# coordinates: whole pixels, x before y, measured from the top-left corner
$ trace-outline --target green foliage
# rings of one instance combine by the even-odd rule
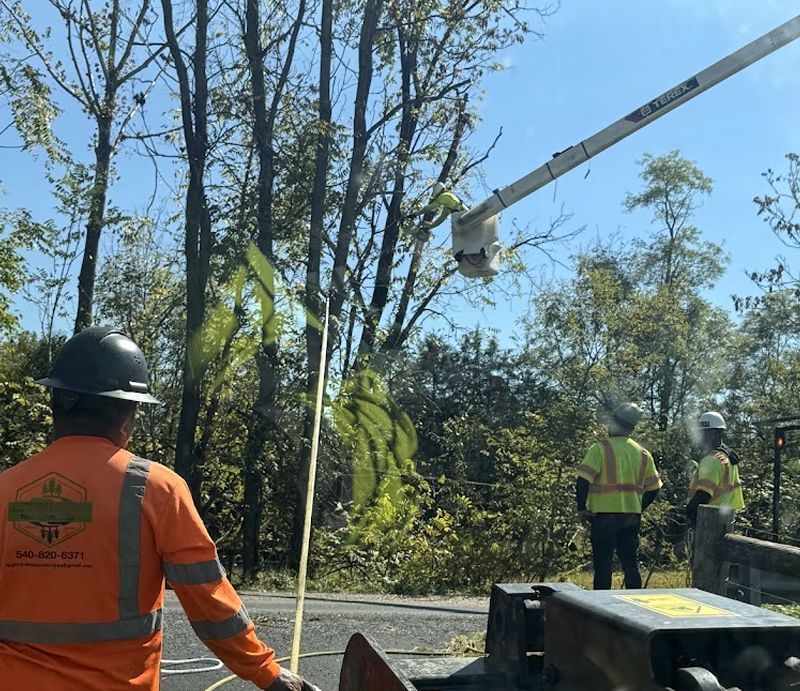
[[[365,507],[375,499],[382,501],[387,496],[390,504],[395,496],[400,503],[403,488],[402,473],[413,466],[412,459],[417,449],[417,438],[415,430],[407,414],[402,411],[387,393],[385,385],[377,374],[369,369],[362,369],[342,384],[340,396],[332,405],[334,423],[338,433],[352,448],[353,501],[357,508]]]
[[[4,4],[0,11],[0,97],[7,105],[24,150],[33,151],[41,148],[51,160],[57,160],[65,155],[64,145],[53,133],[52,124],[62,111],[53,96],[52,89],[44,74],[26,59],[21,59],[14,49],[16,43],[25,41],[29,38],[41,46],[41,39],[30,26],[30,17],[24,12],[21,3]]]
[[[9,339],[0,343],[0,412],[0,472],[40,451],[45,446],[51,422],[49,400],[49,395],[46,389],[33,381],[47,374],[50,345],[31,334],[22,332]]]
[[[800,156],[796,153],[787,153],[786,158],[788,163],[786,172],[777,172],[770,168],[762,174],[768,188],[767,192],[752,199],[757,208],[757,214],[786,247],[792,250],[800,249],[800,224],[797,213],[800,208]],[[787,292],[796,301],[800,296],[800,284],[790,265],[790,258],[781,256],[774,266],[760,271],[753,271],[750,276],[751,280],[762,293],[754,295],[738,295],[733,298],[738,311],[757,310],[773,291]]]
[[[12,212],[0,208],[0,335],[7,335],[18,323],[17,316],[11,311],[11,295],[24,287],[29,277],[27,264],[23,253],[52,237],[50,226],[41,226],[34,222],[29,212],[21,210]]]

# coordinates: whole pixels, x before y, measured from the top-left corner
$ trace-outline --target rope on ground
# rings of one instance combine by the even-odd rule
[[[389,650],[385,650],[385,654],[402,655],[414,655],[432,657],[449,657],[454,655],[452,651]],[[317,651],[300,654],[297,658],[308,658],[330,656],[339,656],[344,655],[345,650],[332,650],[330,651]],[[214,691],[220,688],[226,684],[239,678],[237,675],[231,675],[216,682],[203,691]],[[280,664],[289,660],[290,657],[284,657],[274,660]]]
[[[161,664],[162,665],[161,674],[166,675],[172,675],[195,674],[218,671],[223,668],[223,664],[218,658],[204,657],[196,657],[198,658],[176,659],[162,659]],[[179,667],[190,664],[195,665],[201,664],[206,665],[201,667],[192,667],[184,669],[166,669],[163,667]]]

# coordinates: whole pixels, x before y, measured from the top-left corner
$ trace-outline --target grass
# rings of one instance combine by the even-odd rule
[[[446,649],[455,656],[460,656],[464,657],[473,656],[481,656],[484,654],[486,637],[486,629],[472,633],[456,636],[448,645]]]
[[[800,605],[795,604],[791,605],[782,605],[766,604],[761,607],[800,619]]]
[[[647,582],[647,588],[683,588],[690,587],[690,575],[686,568],[664,571],[654,571]],[[593,571],[577,570],[549,576],[546,580],[558,582],[571,582],[585,589],[592,589]],[[623,573],[615,572],[612,577],[612,589],[621,589],[623,584]],[[642,575],[643,582],[647,579],[648,573],[643,570]]]

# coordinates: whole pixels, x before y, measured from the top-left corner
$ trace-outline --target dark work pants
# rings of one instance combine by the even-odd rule
[[[612,563],[615,550],[621,564],[625,578],[625,587],[631,589],[643,587],[638,565],[639,532],[641,521],[641,514],[609,513],[597,513],[591,520],[591,541],[593,554],[594,576],[593,589],[610,589],[612,581]]]

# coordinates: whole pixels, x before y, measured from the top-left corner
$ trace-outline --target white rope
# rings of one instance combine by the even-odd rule
[[[223,668],[223,664],[218,658],[204,657],[195,657],[197,658],[177,659],[162,659],[161,663],[162,667],[161,672],[162,675],[170,675],[197,674],[217,671]],[[164,666],[174,666],[205,664],[206,666],[183,669],[165,669]]]
[[[327,350],[330,314],[330,298],[328,297],[325,304],[325,319],[322,329],[319,369],[316,396],[307,487],[300,560],[298,570],[294,627],[289,668],[294,673],[298,672],[301,639],[303,624],[303,617],[311,533],[312,513],[314,498],[322,413],[324,405],[324,395],[326,380]]]

